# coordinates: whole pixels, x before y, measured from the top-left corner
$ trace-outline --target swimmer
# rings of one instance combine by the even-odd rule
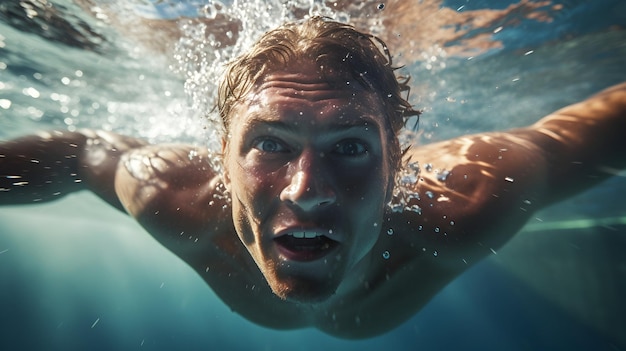
[[[47,132],[0,143],[0,205],[54,200],[73,191],[90,190],[115,207],[133,216],[153,237],[191,266],[229,307],[251,321],[276,330],[313,327],[342,338],[365,338],[389,331],[415,314],[440,290],[474,264],[504,245],[537,210],[566,198],[607,179],[626,167],[626,145],[621,138],[626,126],[626,83],[611,87],[587,99],[552,113],[527,128],[473,135],[403,150],[397,138],[406,118],[420,114],[407,101],[408,82],[395,76],[389,53],[380,51],[378,40],[347,25],[316,17],[285,25],[264,35],[250,50],[230,64],[218,91],[218,108],[224,124],[223,171],[216,171],[209,162],[215,156],[202,147],[186,145],[151,145],[142,140],[103,131]],[[415,179],[396,181],[401,174],[413,174]]]

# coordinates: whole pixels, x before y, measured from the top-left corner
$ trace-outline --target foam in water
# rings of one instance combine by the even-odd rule
[[[350,17],[346,12],[334,11],[322,2],[310,0],[293,0],[285,2],[256,0],[252,1],[234,1],[230,4],[211,0],[199,9],[198,15],[206,19],[215,20],[220,18],[231,23],[234,30],[228,30],[220,37],[207,28],[207,24],[194,20],[189,20],[182,23],[181,28],[183,35],[176,45],[174,58],[177,62],[170,68],[186,77],[184,87],[193,110],[207,118],[211,132],[209,136],[209,147],[215,151],[219,150],[222,130],[222,122],[214,109],[218,82],[222,75],[226,64],[252,46],[262,34],[286,22],[309,16],[320,15],[332,18],[340,21],[349,22]],[[228,45],[225,41],[230,41],[236,36],[235,45]]]

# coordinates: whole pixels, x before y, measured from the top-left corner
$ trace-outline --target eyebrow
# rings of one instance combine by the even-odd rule
[[[354,129],[370,129],[374,132],[379,133],[379,127],[375,120],[366,116],[360,116],[359,118],[337,119],[337,122],[328,124],[322,131],[326,133],[340,134],[348,132]],[[265,126],[277,129],[285,132],[292,133],[298,132],[303,127],[292,123],[288,123],[281,120],[263,117],[263,114],[255,114],[246,122],[247,128],[245,129],[251,129],[257,126]]]

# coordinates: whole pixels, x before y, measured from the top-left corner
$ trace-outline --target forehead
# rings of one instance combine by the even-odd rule
[[[264,78],[253,86],[233,115],[235,123],[245,123],[250,120],[280,121],[289,123],[291,120],[295,123],[304,120],[314,123],[344,125],[369,123],[374,124],[382,130],[388,123],[379,94],[365,89],[355,79],[337,77],[325,78],[314,64],[290,65],[284,69],[267,74]]]

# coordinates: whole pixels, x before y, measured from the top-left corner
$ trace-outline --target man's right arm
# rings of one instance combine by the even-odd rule
[[[55,200],[69,193],[85,189],[90,190],[118,209],[124,210],[115,192],[115,176],[121,155],[130,150],[147,145],[146,141],[102,131],[83,130],[79,132],[43,132],[0,143],[0,205],[37,203]]]

